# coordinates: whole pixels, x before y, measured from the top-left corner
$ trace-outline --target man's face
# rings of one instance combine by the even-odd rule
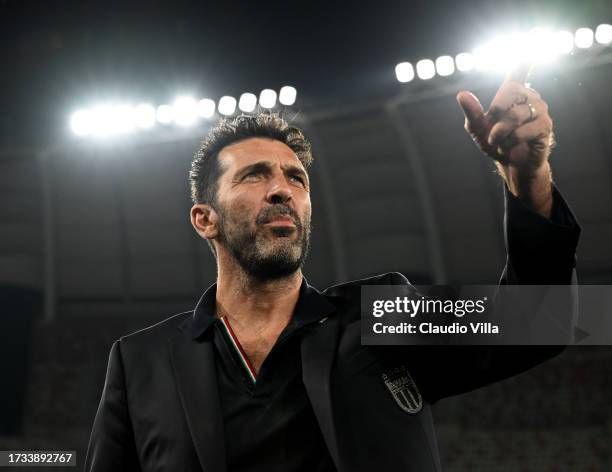
[[[295,153],[286,144],[267,138],[250,138],[225,147],[218,155],[223,174],[219,179],[216,209],[219,215],[218,230],[218,242],[227,248],[243,269],[250,275],[260,280],[278,279],[292,274],[301,267],[307,255],[309,244],[311,209],[308,175]]]

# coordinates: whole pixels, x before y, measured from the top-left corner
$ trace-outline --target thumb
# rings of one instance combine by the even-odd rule
[[[476,96],[470,92],[466,91],[462,91],[457,94],[456,99],[464,114],[466,119],[466,126],[475,127],[480,127],[485,119],[484,110],[480,102]]]

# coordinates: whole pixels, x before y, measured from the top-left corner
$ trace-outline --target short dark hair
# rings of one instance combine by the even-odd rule
[[[251,115],[241,115],[234,118],[223,119],[210,130],[193,158],[189,175],[192,203],[197,204],[203,203],[215,206],[218,188],[218,180],[222,172],[218,157],[221,150],[227,146],[246,139],[257,137],[262,137],[277,140],[285,144],[293,150],[304,167],[308,168],[313,161],[310,143],[305,137],[300,129],[289,124],[276,113],[263,112]]]

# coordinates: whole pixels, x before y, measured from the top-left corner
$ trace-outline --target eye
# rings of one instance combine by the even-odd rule
[[[298,181],[300,184],[304,185],[305,183],[304,179],[301,176],[297,175],[291,175],[289,178],[292,180]]]
[[[260,176],[263,173],[260,171],[252,171],[244,175],[242,180],[243,180]]]

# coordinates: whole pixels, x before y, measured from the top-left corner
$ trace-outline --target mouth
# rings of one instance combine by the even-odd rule
[[[288,216],[282,215],[284,216],[278,216],[271,218],[268,222],[264,223],[265,226],[282,227],[290,227],[295,228],[296,226],[292,218]]]

